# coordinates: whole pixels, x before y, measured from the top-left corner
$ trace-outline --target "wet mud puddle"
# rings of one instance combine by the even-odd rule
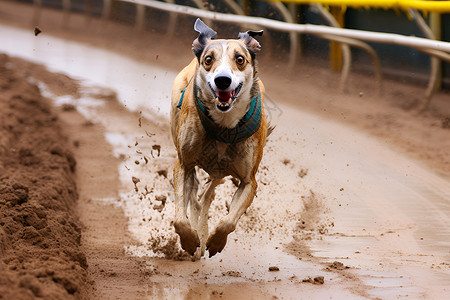
[[[392,152],[389,147],[347,127],[302,112],[280,103],[269,95],[267,103],[269,118],[278,126],[267,145],[257,178],[259,185],[256,198],[221,254],[195,262],[186,259],[179,247],[171,223],[174,212],[171,182],[172,167],[176,156],[168,131],[169,94],[175,73],[92,47],[46,36],[37,39],[28,32],[0,26],[0,51],[46,65],[51,70],[82,79],[86,86],[82,98],[56,97],[57,104],[72,103],[91,122],[101,123],[106,129],[106,138],[114,148],[115,155],[122,160],[119,171],[122,184],[119,199],[96,199],[120,206],[129,219],[129,230],[140,243],[133,245],[124,245],[127,255],[142,257],[148,298],[178,299],[187,297],[258,298],[298,298],[299,294],[309,298],[396,298],[401,296],[443,298],[450,297],[448,285],[450,281],[450,183],[426,169]],[[226,212],[226,205],[236,188],[229,178],[219,189],[210,213],[210,226],[214,226]],[[119,101],[98,99],[89,95],[103,93],[108,97],[116,94]]]

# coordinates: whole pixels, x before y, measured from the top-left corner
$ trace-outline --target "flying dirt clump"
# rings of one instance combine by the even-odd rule
[[[349,267],[344,265],[342,262],[334,261],[334,262],[327,266],[326,269],[327,270],[343,270],[351,268]]]
[[[307,283],[311,283],[320,285],[324,284],[325,281],[323,276],[317,276],[313,278],[309,277],[307,278],[302,280],[302,282]]]
[[[315,238],[320,238],[319,235],[328,233],[330,228],[334,227],[334,222],[324,217],[327,211],[325,204],[325,197],[310,190],[310,195],[301,197],[303,201],[304,207],[303,211],[300,213],[300,217],[298,220],[296,231],[296,235],[300,237],[304,240],[309,240]]]
[[[42,32],[41,28],[39,26],[35,26],[34,31],[34,35],[37,36]]]
[[[160,202],[160,204],[155,204],[153,207],[153,209],[157,210],[160,214],[161,213],[165,206],[167,199],[168,198],[164,195],[157,195],[155,198],[155,200]]]
[[[176,235],[170,236],[158,235],[156,236],[152,236],[149,240],[149,247],[153,252],[163,254],[166,259],[181,260],[185,260],[190,259],[190,256],[178,246],[178,239]]]
[[[139,190],[137,186],[137,185],[140,181],[140,179],[136,177],[132,176],[132,181],[134,185],[135,189],[136,192],[140,191]]]
[[[231,271],[222,272],[222,276],[238,277],[241,277],[242,276],[241,272],[235,271],[229,270]]]
[[[330,220],[326,217],[327,209],[325,205],[325,196],[316,193],[311,190],[309,195],[301,197],[303,204],[303,209],[297,216],[297,222],[293,234],[293,240],[285,246],[286,251],[300,259],[312,257],[312,253],[310,249],[306,244],[306,241],[316,239],[321,239],[321,236],[328,233],[331,228],[334,227],[334,222]]]

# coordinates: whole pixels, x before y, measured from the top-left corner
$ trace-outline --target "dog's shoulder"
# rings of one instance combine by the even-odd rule
[[[195,74],[198,67],[198,61],[195,57],[190,63],[190,64],[185,67],[176,77],[174,81],[173,90],[181,90],[181,91],[187,86],[189,82]]]
[[[176,77],[172,89],[172,99],[171,103],[172,105],[172,109],[174,109],[178,106],[182,94],[185,89],[187,90],[189,84],[193,79],[198,68],[198,60],[194,58],[189,65],[187,65]]]

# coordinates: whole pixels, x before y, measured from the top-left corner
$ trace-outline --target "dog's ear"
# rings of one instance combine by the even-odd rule
[[[192,45],[192,49],[195,55],[196,55],[199,59],[201,55],[206,44],[208,40],[214,39],[216,37],[217,33],[209,27],[198,18],[196,19],[194,26],[194,30],[198,32],[199,36],[194,40]]]
[[[246,32],[245,33],[241,32],[238,34],[238,39],[242,40],[246,45],[249,51],[251,51],[253,54],[257,52],[261,49],[260,43],[253,37],[258,36],[262,36],[263,32],[263,30],[257,31],[252,31],[250,30]]]

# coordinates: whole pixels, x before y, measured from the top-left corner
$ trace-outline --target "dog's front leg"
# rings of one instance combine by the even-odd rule
[[[174,180],[175,202],[176,207],[175,212],[175,218],[174,225],[176,233],[180,236],[181,247],[193,256],[198,246],[200,246],[200,241],[197,232],[193,230],[187,217],[187,207],[191,199],[193,190],[195,190],[195,169],[188,170],[177,161],[177,162],[174,168]]]
[[[198,250],[196,254],[198,259],[204,255],[206,248],[206,244],[208,236],[209,229],[208,228],[208,223],[209,211],[211,204],[214,199],[215,195],[215,190],[216,186],[224,182],[223,179],[211,179],[207,182],[204,190],[200,197],[199,203],[200,205],[200,210],[198,226],[197,232],[198,232],[200,238],[201,244],[199,251]]]
[[[256,193],[257,184],[255,178],[248,181],[242,181],[234,195],[233,198],[228,215],[223,218],[209,237],[207,243],[207,248],[209,252],[209,257],[211,257],[217,253],[222,251],[226,244],[228,234],[235,230],[237,223],[242,215],[244,214],[251,203]]]

